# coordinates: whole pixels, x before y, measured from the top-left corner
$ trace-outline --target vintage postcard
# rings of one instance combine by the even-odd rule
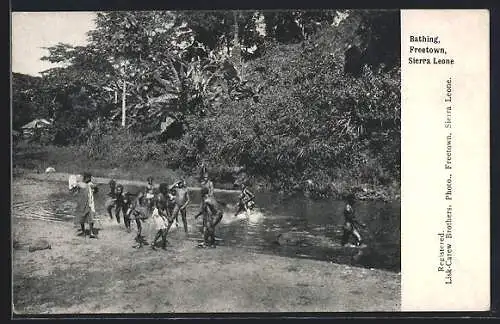
[[[489,12],[485,10],[252,10],[195,11],[11,12],[12,155],[12,316],[17,317],[92,314],[162,314],[179,317],[191,313],[346,312],[453,311],[484,311],[490,308],[489,171]]]

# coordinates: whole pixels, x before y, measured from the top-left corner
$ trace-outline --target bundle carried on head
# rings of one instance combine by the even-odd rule
[[[69,176],[68,181],[68,189],[71,190],[72,190],[79,186],[79,183],[83,181],[83,179],[81,175],[77,174],[73,174]]]

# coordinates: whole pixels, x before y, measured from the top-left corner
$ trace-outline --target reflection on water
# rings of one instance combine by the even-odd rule
[[[291,257],[300,257],[317,259],[396,271],[400,271],[400,203],[391,204],[380,202],[357,202],[356,212],[360,220],[368,225],[366,229],[360,229],[367,248],[343,248],[339,244],[342,232],[344,202],[331,200],[314,201],[303,197],[283,199],[280,195],[272,193],[256,193],[257,208],[248,215],[244,213],[234,217],[238,193],[215,193],[218,200],[224,207],[224,217],[216,233],[221,239],[220,244],[240,248],[257,253],[269,253]],[[50,221],[72,221],[76,202],[69,194],[65,183],[32,181],[23,181],[21,185],[14,183],[13,190],[13,217],[42,219]],[[199,191],[191,192],[192,203],[188,208],[188,221],[192,222],[192,216],[199,210]],[[104,199],[108,189],[106,185],[100,185],[100,191],[96,198],[98,212],[105,216]],[[126,191],[137,192],[139,188],[126,186]]]

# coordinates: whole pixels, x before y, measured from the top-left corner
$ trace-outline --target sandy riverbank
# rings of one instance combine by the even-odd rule
[[[365,269],[317,261],[251,253],[227,246],[220,246],[215,249],[197,249],[195,240],[187,238],[179,231],[175,230],[170,234],[168,251],[154,251],[147,247],[140,249],[132,249],[134,233],[126,233],[120,225],[106,220],[98,239],[78,237],[74,225],[67,223],[13,218],[13,238],[19,245],[13,252],[13,299],[15,311],[21,314],[102,313],[175,313],[204,312],[325,312],[348,311],[398,311],[400,306],[400,276],[396,273]],[[47,239],[52,245],[51,249],[29,252],[28,244],[39,239]]]

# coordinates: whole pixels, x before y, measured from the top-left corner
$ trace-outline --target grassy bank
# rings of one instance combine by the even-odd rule
[[[154,177],[156,183],[163,181],[170,183],[180,178],[184,178],[189,186],[198,186],[198,174],[196,169],[186,169],[174,168],[170,165],[168,156],[164,159],[158,158],[146,160],[131,159],[126,156],[112,158],[116,153],[102,153],[100,158],[92,158],[85,145],[58,146],[50,145],[44,145],[22,142],[14,145],[13,152],[13,170],[14,176],[27,172],[43,173],[47,167],[53,167],[58,172],[75,174],[88,170],[96,177],[125,179],[139,181],[144,181],[150,176]],[[333,182],[324,181],[320,183],[298,183],[292,188],[283,188],[275,185],[270,181],[258,175],[248,174],[252,187],[256,190],[277,191],[284,194],[304,193],[312,198],[323,198],[328,197],[341,198],[347,192],[356,192],[358,199],[367,200],[378,200],[391,201],[400,199],[400,183],[395,181],[388,185],[375,185],[357,182],[347,176],[338,178]],[[216,187],[223,189],[235,189],[234,182],[237,176],[230,168],[222,166],[215,168],[208,168]]]
[[[58,172],[74,174],[80,174],[84,171],[90,171],[94,176],[99,177],[119,178],[124,179],[140,181],[146,181],[147,177],[151,176],[155,178],[156,182],[163,181],[172,182],[184,176],[189,185],[193,185],[198,182],[196,178],[187,174],[181,170],[173,170],[166,167],[157,161],[150,161],[142,163],[130,163],[130,161],[113,161],[113,163],[105,159],[98,160],[89,158],[88,153],[84,146],[73,145],[71,146],[57,146],[49,145],[45,146],[34,144],[21,143],[13,148],[13,170],[14,176],[22,174],[26,172],[43,173],[49,167],[53,167]]]

